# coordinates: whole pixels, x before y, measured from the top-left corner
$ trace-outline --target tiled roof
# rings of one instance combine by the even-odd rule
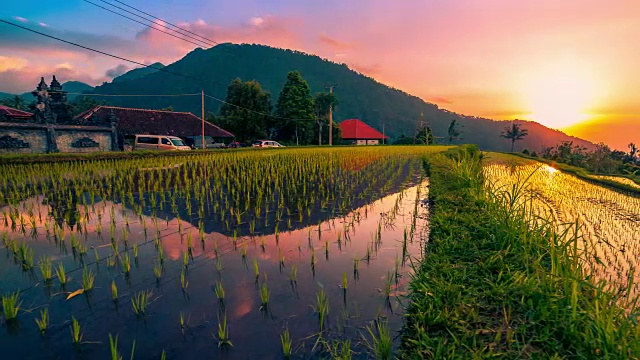
[[[358,119],[349,119],[341,122],[340,126],[342,133],[342,139],[384,139],[388,138],[375,129]]]
[[[0,105],[0,115],[3,115],[8,118],[28,118],[32,117],[32,113],[13,108],[5,106]]]
[[[123,135],[149,134],[156,135],[169,135],[182,137],[189,136],[197,136],[202,134],[202,120],[191,113],[187,112],[180,112],[103,106],[102,105],[77,115],[74,119],[81,124],[91,125],[97,123],[109,123],[109,115],[113,110],[113,113],[118,120],[118,127]],[[205,135],[215,137],[234,137],[233,134],[215,125],[205,122]]]

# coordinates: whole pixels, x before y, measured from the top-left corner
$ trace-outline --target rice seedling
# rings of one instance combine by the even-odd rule
[[[289,359],[291,357],[292,353],[292,342],[288,328],[284,328],[286,329],[280,334],[280,338],[282,349],[283,355],[285,359]]]
[[[217,297],[220,302],[224,302],[225,298],[225,291],[223,285],[221,281],[217,281],[215,285],[215,293]]]
[[[153,297],[153,292],[149,290],[144,290],[136,293],[131,299],[132,308],[134,313],[139,317],[144,317],[146,314],[148,304],[149,305],[152,295]]]
[[[183,292],[186,292],[189,285],[189,281],[186,278],[186,274],[184,270],[184,268],[182,272],[181,271],[180,279],[181,287]]]
[[[290,269],[289,275],[289,279],[292,285],[297,285],[297,265],[295,264],[293,264]]]
[[[72,316],[70,328],[72,342],[74,345],[78,345],[82,342],[83,336],[83,334],[81,330],[81,326],[77,319],[76,318]]]
[[[187,269],[189,265],[189,254],[187,252],[183,252],[182,254],[183,266],[184,269]]]
[[[254,259],[253,262],[253,266],[255,277],[256,283],[259,279],[260,273],[258,260],[256,259]]]
[[[95,275],[92,270],[88,269],[85,265],[85,267],[83,267],[82,278],[82,287],[85,292],[88,292],[92,290],[94,286],[95,279]]]
[[[348,281],[346,272],[343,272],[342,283],[342,288],[345,293],[348,287]]]
[[[13,292],[15,293],[2,296],[2,303],[4,316],[6,321],[13,321],[17,316],[19,312],[22,303],[19,298],[20,298],[20,291]]]
[[[34,265],[34,254],[33,249],[26,244],[27,243],[21,242],[18,249],[19,257],[20,262],[21,260],[23,270],[27,271],[33,269]]]
[[[65,268],[63,263],[61,261],[55,269],[56,275],[59,281],[61,286],[63,287],[65,286],[67,281],[66,276]]]
[[[115,302],[118,300],[118,290],[117,285],[115,282],[115,280],[112,280],[111,287],[112,300]]]
[[[226,314],[221,322],[218,318],[218,328],[217,332],[218,346],[220,348],[230,346],[228,347],[233,347],[233,345],[230,339],[229,334],[229,330],[227,325],[227,321]]]
[[[43,281],[47,282],[47,283],[51,281],[52,277],[53,270],[52,269],[52,262],[50,257],[43,257],[40,261],[39,266]]]
[[[130,275],[131,266],[129,254],[126,251],[124,255],[122,258],[121,265],[122,265],[122,269],[126,277]]]
[[[216,257],[215,264],[216,270],[218,274],[221,274],[223,269],[224,269],[222,261],[220,257]]]
[[[373,326],[366,326],[367,331],[371,339],[370,341],[363,335],[362,337],[365,344],[373,353],[375,360],[387,360],[391,358],[393,344],[390,330],[387,323],[380,320],[375,320]]]
[[[49,319],[48,308],[43,308],[45,309],[40,310],[40,318],[36,318],[34,319],[42,335],[45,333],[49,326]]]
[[[326,318],[328,316],[330,307],[329,301],[325,293],[324,288],[321,287],[318,291],[316,295],[316,311],[318,315],[318,320],[320,331],[323,331]]]
[[[384,290],[385,298],[385,299],[389,303],[393,285],[393,278],[391,273],[387,273],[385,280]]]
[[[271,290],[268,287],[266,280],[261,284],[259,293],[261,302],[261,305],[260,310],[265,311],[269,310],[268,309],[271,294]]]
[[[162,265],[159,261],[155,261],[153,270],[156,280],[156,281],[160,281],[163,271]]]
[[[109,333],[109,338],[110,350],[111,360],[122,360],[122,356],[120,354],[118,350],[118,336],[117,334],[115,338],[112,337],[111,333]]]

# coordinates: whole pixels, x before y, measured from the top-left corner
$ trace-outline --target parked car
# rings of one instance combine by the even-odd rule
[[[279,143],[275,141],[269,140],[257,140],[252,143],[252,147],[264,148],[265,147],[285,147]]]
[[[157,135],[136,135],[134,141],[133,150],[191,150],[191,148],[184,143],[183,140],[178,137],[173,136]]]
[[[193,149],[202,149],[202,136],[190,136],[184,138],[185,143]],[[209,136],[204,137],[205,148],[209,149],[216,148],[225,148],[226,146],[223,142],[216,142],[213,137]]]
[[[233,141],[227,145],[227,148],[241,148],[251,146],[251,144],[236,142],[238,141]]]

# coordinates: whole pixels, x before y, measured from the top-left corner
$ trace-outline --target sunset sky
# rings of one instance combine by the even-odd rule
[[[316,1],[284,0],[120,0],[218,42],[257,43],[309,52],[347,65],[358,71],[455,112],[501,120],[528,119],[595,142],[603,141],[615,148],[624,149],[629,142],[640,144],[640,5],[639,0],[385,0],[332,0]],[[82,0],[39,2],[5,0],[0,10],[0,18],[65,39],[145,63],[160,61],[166,64],[179,59],[195,46],[115,15]],[[14,93],[32,90],[41,76],[55,73],[61,81],[76,80],[95,85],[119,75],[134,65],[57,42],[0,23],[0,91]],[[113,0],[90,0],[105,7],[107,1],[123,7]]]

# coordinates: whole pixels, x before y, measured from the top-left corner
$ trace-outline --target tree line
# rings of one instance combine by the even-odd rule
[[[321,92],[313,95],[307,82],[298,71],[292,71],[288,73],[286,81],[276,101],[275,107],[272,103],[271,94],[263,89],[260,83],[254,80],[244,81],[238,78],[232,81],[228,87],[225,101],[220,109],[219,114],[209,114],[206,120],[235,134],[237,141],[243,142],[259,139],[273,139],[285,144],[307,145],[328,143],[328,134],[329,112],[339,103],[334,93]],[[338,145],[341,141],[341,132],[338,123],[334,122],[332,133],[333,143]]]

